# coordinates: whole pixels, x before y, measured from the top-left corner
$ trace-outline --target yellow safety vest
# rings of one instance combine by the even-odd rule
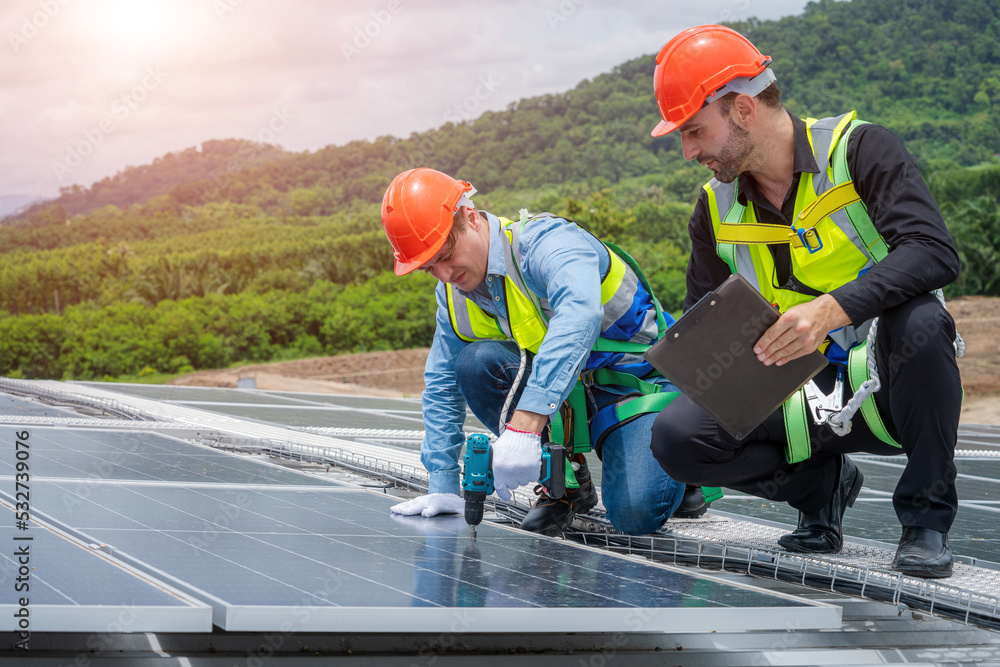
[[[543,217],[556,217],[544,214],[516,223],[501,217],[502,231],[508,241],[502,245],[508,271],[503,283],[506,313],[497,318],[463,296],[455,285],[448,285],[447,299],[451,325],[457,336],[467,342],[492,339],[515,340],[521,348],[537,353],[545,337],[549,320],[554,314],[546,299],[541,299],[526,286],[521,275],[518,239],[525,225]],[[600,331],[606,330],[630,310],[640,279],[629,265],[609,248],[610,266],[601,283],[601,297],[604,310]],[[658,338],[658,325],[655,317],[649,316],[642,329],[629,342],[649,345]],[[642,355],[631,355],[639,361]]]
[[[518,223],[499,218],[507,241],[502,245],[507,273],[503,283],[506,311],[505,317],[494,317],[467,298],[454,285],[448,285],[446,292],[451,326],[459,338],[467,342],[495,339],[515,341],[525,349],[537,354],[547,331],[547,324],[553,313],[546,299],[541,299],[527,288],[521,275],[518,238],[525,225],[537,219],[556,216],[541,214]],[[656,309],[649,312],[640,331],[627,342],[598,337],[593,350],[622,352],[624,356],[620,363],[642,362],[642,354],[668,327],[655,297],[635,268],[633,260],[623,251],[602,242],[610,257],[609,269],[601,281],[601,298],[604,310],[600,329],[603,333],[631,309],[639,284],[643,283]],[[607,427],[611,423],[624,422],[640,414],[660,411],[677,396],[677,392],[660,392],[659,386],[625,373],[606,369],[596,369],[590,377],[595,384],[628,385],[643,395],[624,403],[608,406],[598,421]],[[578,381],[566,401],[572,406],[572,450],[580,453],[592,447],[591,432],[583,383]],[[565,424],[557,411],[552,417],[552,440],[562,443]],[[703,491],[706,501],[711,502],[722,497],[722,489],[705,487]],[[567,478],[572,477],[572,467],[567,467]],[[615,417],[610,419],[606,411],[614,411]]]
[[[811,221],[807,241],[790,244],[792,288],[776,285],[774,259],[767,242],[749,240],[755,227],[762,232],[782,230],[781,226],[758,223],[753,206],[743,206],[738,202],[736,183],[720,183],[714,179],[704,187],[708,199],[718,255],[727,263],[731,271],[743,275],[772,303],[783,312],[796,305],[810,301],[851,281],[883,258],[888,251],[884,241],[874,228],[846,173],[846,130],[855,118],[855,111],[838,117],[806,120],[807,134],[819,171],[815,174],[807,172],[801,173],[794,204],[795,227],[801,213],[823,195],[842,184],[844,191],[853,194],[852,207],[838,208],[817,221]],[[856,327],[850,325],[829,334],[845,351],[865,339],[871,321]],[[843,164],[832,158],[839,147]],[[838,166],[844,171],[835,178],[835,170]]]
[[[853,280],[888,254],[888,246],[873,224],[851,181],[846,158],[847,136],[861,123],[853,111],[840,116],[821,119],[806,119],[806,133],[819,169],[818,173],[801,172],[793,210],[794,219],[791,229],[758,222],[753,207],[742,206],[738,201],[736,182],[725,184],[714,179],[705,186],[718,254],[733,272],[744,276],[782,312],[829,292]],[[804,392],[800,389],[783,405],[788,441],[786,457],[791,464],[811,456]],[[867,377],[864,346],[871,323],[870,319],[856,327],[849,325],[828,334],[842,349],[849,352],[848,370],[852,388],[856,391]],[[782,234],[789,240],[792,288],[776,285],[774,259],[768,245],[783,242],[775,239]],[[877,438],[894,446],[900,446],[890,435],[871,396],[862,405],[861,414]]]

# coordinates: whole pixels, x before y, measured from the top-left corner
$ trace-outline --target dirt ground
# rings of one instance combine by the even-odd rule
[[[175,379],[170,384],[198,386],[236,387],[240,378],[253,378],[258,389],[399,397],[418,397],[423,389],[422,373],[428,350],[424,348],[394,352],[377,352],[245,366],[222,370],[201,371]],[[971,424],[1000,424],[1000,302],[1000,298],[969,297],[949,301],[948,306],[966,343],[966,356],[959,360],[965,394],[961,422]]]

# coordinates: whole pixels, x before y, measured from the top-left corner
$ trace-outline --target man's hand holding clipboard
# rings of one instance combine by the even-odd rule
[[[761,337],[780,317],[780,313],[741,276],[733,275],[714,291],[708,294],[686,312],[645,355],[646,360],[693,401],[712,415],[721,426],[735,438],[742,439],[761,423],[798,389],[827,365],[827,359],[818,350],[780,364],[764,364],[753,350]]]

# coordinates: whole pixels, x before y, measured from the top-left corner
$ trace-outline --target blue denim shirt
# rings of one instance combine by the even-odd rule
[[[547,299],[555,314],[549,322],[544,340],[532,363],[532,370],[516,409],[549,415],[553,414],[569,394],[599,334],[603,313],[600,282],[610,263],[607,249],[590,234],[580,232],[575,224],[552,218],[541,218],[526,226],[520,235],[521,270],[526,286],[539,297]],[[421,447],[421,461],[430,474],[429,493],[460,493],[460,469],[458,463],[464,443],[465,401],[458,389],[455,371],[455,358],[467,344],[455,334],[450,323],[446,297],[447,284],[439,283],[436,290],[437,305],[436,329],[425,369],[422,402],[425,435]],[[505,313],[503,279],[513,267],[505,266],[503,246],[507,242],[498,219],[487,212],[490,240],[486,282],[474,292],[461,292],[486,311],[495,314]]]

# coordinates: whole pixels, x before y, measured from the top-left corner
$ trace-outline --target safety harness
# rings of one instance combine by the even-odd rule
[[[551,416],[550,441],[568,446],[574,454],[594,449],[599,456],[602,444],[611,432],[645,414],[659,412],[678,396],[678,392],[663,391],[662,386],[647,379],[659,375],[653,371],[643,379],[632,373],[604,367],[583,371],[561,407]],[[505,281],[505,293],[508,299],[508,319],[497,318],[471,303],[453,288],[448,290],[448,303],[453,329],[460,338],[467,341],[501,338],[517,342],[522,351],[519,373],[501,415],[501,422],[505,421],[510,403],[526,364],[524,348],[536,353],[542,341],[551,312],[543,301],[526,288],[515,253],[519,231],[533,219],[556,216],[544,213],[532,217],[523,209],[518,223],[501,218],[501,223],[511,248],[505,248],[505,260],[514,269],[509,272],[510,285]],[[631,294],[623,300],[621,286],[629,280],[636,280],[645,288],[655,308],[655,328],[651,325],[649,335],[638,337],[649,342],[620,341],[598,336],[591,353],[623,354],[625,360],[642,360],[642,354],[667,331],[668,323],[660,305],[643,273],[631,256],[613,243],[601,241],[609,252],[610,263],[608,275],[602,277],[602,300],[609,326],[625,312],[617,312],[632,302]],[[632,389],[614,403],[598,410],[589,390],[593,385],[604,386],[615,385]],[[722,497],[721,489],[703,488],[706,503]],[[567,461],[567,488],[578,486]],[[616,307],[615,300],[624,302]]]
[[[553,415],[551,423],[551,440],[571,444],[574,452],[584,452],[592,449],[600,456],[602,445],[611,433],[646,414],[660,412],[681,394],[675,391],[664,391],[662,385],[640,378],[635,375],[605,368],[584,371],[565,401],[565,409]],[[651,298],[655,308],[658,328],[657,341],[665,335],[668,326],[659,302],[639,266],[627,252],[610,242],[601,241],[611,252],[621,258],[633,271]],[[633,390],[609,405],[595,411],[587,408],[596,406],[588,397],[590,387],[595,386],[623,386]],[[593,351],[614,352],[642,355],[652,345],[598,338],[593,347]],[[720,487],[702,487],[704,502],[709,503],[722,498],[724,494]],[[656,377],[660,374],[653,370],[648,377]],[[567,413],[568,419],[563,417],[563,412]],[[566,421],[570,421],[568,432]]]
[[[813,146],[821,176],[829,177],[833,184],[801,210],[790,229],[779,225],[740,223],[745,210],[733,193],[733,202],[717,228],[716,239],[719,253],[735,274],[740,267],[737,247],[787,243],[793,248],[804,249],[811,255],[824,250],[823,236],[816,227],[829,217],[834,225],[833,232],[848,238],[864,256],[859,274],[884,259],[889,253],[888,245],[876,228],[854,186],[848,169],[847,156],[848,139],[853,130],[864,123],[851,112],[839,117],[820,120],[807,119],[808,136],[813,143],[813,131],[828,132],[823,141],[831,141],[832,145]],[[859,408],[868,428],[881,441],[895,447],[902,447],[892,436],[887,424],[892,423],[879,412],[873,396],[880,386],[874,355],[877,318],[856,327],[845,327],[834,332],[820,349],[830,357],[834,351],[847,350],[846,359],[830,359],[841,365],[833,394],[826,396],[810,381],[785,402],[783,410],[787,444],[785,454],[788,463],[801,462],[812,455],[808,426],[810,413],[817,424],[827,424],[838,436],[850,432],[851,420]],[[845,372],[854,396],[846,407],[841,407]],[[959,335],[955,343],[957,356],[964,354],[964,344]],[[806,301],[819,295],[802,294],[801,300]],[[941,290],[934,292],[943,303]],[[741,268],[747,265],[745,256]],[[830,343],[837,342],[839,350]]]

